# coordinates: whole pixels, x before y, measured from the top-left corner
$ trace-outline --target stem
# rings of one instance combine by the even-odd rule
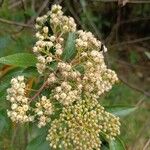
[[[19,125],[18,125],[14,128],[14,132],[11,139],[11,148],[13,148],[14,144],[17,144],[16,141],[17,134],[19,130]]]
[[[40,96],[39,95],[47,85],[48,83],[48,81],[46,80],[38,91],[31,99],[32,102],[36,97]]]
[[[28,125],[26,125],[24,129],[24,134],[23,132],[24,136],[24,148],[25,150],[28,143]]]

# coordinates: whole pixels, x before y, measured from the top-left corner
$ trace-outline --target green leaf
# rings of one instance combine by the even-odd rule
[[[1,57],[0,59],[0,63],[4,64],[17,66],[20,67],[24,67],[35,66],[35,65],[37,61],[34,55],[33,54],[25,53],[19,53],[11,55],[5,57]]]
[[[125,147],[122,141],[117,137],[115,140],[111,140],[109,143],[109,146],[110,150],[125,150]]]
[[[146,50],[145,54],[150,60],[150,52],[147,52]]]
[[[129,56],[130,60],[130,61],[132,64],[136,64],[138,62],[139,58],[139,56],[137,52],[135,51],[131,51]]]
[[[133,112],[137,109],[137,107],[127,106],[113,106],[109,107],[105,107],[105,108],[108,112],[112,113],[117,116],[121,117],[126,116]]]
[[[4,93],[2,91],[6,89],[9,85],[10,84],[10,80],[14,77],[21,74],[22,73],[22,69],[20,68],[16,68],[14,69],[9,72],[4,76],[0,79],[0,95]]]
[[[42,135],[40,136],[39,136],[32,140],[28,145],[26,149],[27,150],[50,150],[49,144],[46,140],[46,137]]]
[[[8,125],[7,118],[5,117],[7,117],[5,113],[4,115],[4,113],[1,109],[0,114],[0,135],[4,129],[8,127]]]
[[[71,32],[72,33],[69,33],[65,46],[65,48],[62,55],[62,59],[65,61],[69,61],[70,60],[74,57],[76,53],[75,44],[75,33]]]
[[[80,64],[80,65],[75,66],[74,69],[76,69],[78,71],[82,74],[84,74],[85,70],[83,65]]]
[[[54,61],[50,63],[49,66],[51,70],[55,71],[57,68],[58,62]]]
[[[101,148],[103,150],[108,150],[110,149],[106,146],[102,145]]]
[[[26,68],[22,73],[25,77],[37,77],[39,74],[36,67],[28,67],[30,68]]]
[[[16,68],[10,71],[4,76],[1,78],[0,79],[0,101],[3,100],[5,100],[6,93],[7,91],[5,90],[9,87],[10,83],[10,80],[15,77],[19,75],[22,75],[26,77],[34,77],[32,76],[36,77],[38,74],[35,67],[30,67],[25,69],[21,68]]]

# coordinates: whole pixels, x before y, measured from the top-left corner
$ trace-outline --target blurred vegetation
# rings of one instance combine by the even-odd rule
[[[0,57],[20,52],[31,52],[33,46],[35,42],[34,32],[35,34],[34,21],[37,16],[45,13],[53,3],[60,3],[64,8],[65,13],[74,17],[77,23],[79,28],[85,29],[91,31],[100,39],[105,43],[108,48],[108,53],[105,55],[108,66],[116,70],[121,81],[123,81],[114,86],[110,93],[107,93],[101,102],[106,106],[136,106],[137,110],[133,113],[121,119],[122,127],[121,137],[125,143],[127,150],[150,150],[150,119],[149,115],[150,111],[150,26],[150,4],[148,0],[142,3],[142,0],[135,3],[132,1],[128,3],[122,3],[122,1],[116,2],[103,2],[100,0],[37,0],[0,0]],[[0,149],[7,150],[13,140],[14,136],[16,137],[17,129],[15,124],[10,126],[9,120],[7,119],[6,114],[2,109],[7,105],[5,101],[5,94],[0,93],[0,111],[2,115],[0,118]],[[3,90],[0,90],[1,92],[5,90],[7,86],[1,79],[10,80],[10,77],[16,74],[12,71],[11,76],[6,74],[9,70],[7,66],[0,65],[0,84],[4,84]],[[25,145],[23,140],[21,139],[21,135],[25,132],[23,128],[19,128],[20,132],[17,137],[22,145]],[[37,137],[33,133],[32,137]],[[18,147],[21,150],[25,148]]]

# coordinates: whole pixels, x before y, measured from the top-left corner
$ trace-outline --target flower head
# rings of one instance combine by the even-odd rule
[[[61,114],[59,119],[54,120],[49,131],[49,133],[46,140],[50,141],[50,146],[55,149],[59,148],[74,150],[87,150],[100,149],[101,142],[100,138],[100,134],[101,132],[105,133],[107,138],[112,139],[116,136],[120,134],[119,129],[120,126],[119,119],[113,115],[105,111],[103,107],[100,105],[96,99],[91,100],[87,99],[86,100],[82,100],[78,101],[75,105],[69,106],[64,108]]]

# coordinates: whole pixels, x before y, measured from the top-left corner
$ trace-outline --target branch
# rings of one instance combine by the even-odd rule
[[[22,0],[18,1],[9,6],[8,9],[11,9],[21,4],[22,4]],[[26,0],[24,0],[24,1],[25,1]]]
[[[47,85],[48,83],[48,81],[46,80],[38,91],[31,99],[32,102],[35,98],[39,96],[39,95],[44,89]]]
[[[143,149],[144,150],[146,150],[150,144],[150,138],[146,143]]]
[[[0,22],[12,25],[20,26],[28,28],[35,28],[31,25],[22,23],[8,20],[1,18],[0,17]]]
[[[130,84],[120,76],[118,77],[120,80],[121,81],[129,87],[137,91],[142,93],[146,96],[150,97],[150,93],[145,91],[142,89],[140,89],[135,86],[131,84]]]
[[[136,40],[125,41],[120,43],[114,44],[110,46],[111,48],[117,46],[123,46],[124,45],[136,43],[145,41],[150,40],[150,37],[143,37],[145,38],[134,39]]]
[[[28,24],[29,24],[33,23],[36,18],[38,17],[48,4],[49,2],[49,0],[46,0],[43,4],[43,6],[42,4],[38,11],[36,15],[31,18],[28,22]]]
[[[125,3],[150,3],[150,1],[144,0],[140,0],[142,1],[138,0],[129,0]],[[118,2],[118,0],[98,0],[96,1],[103,2],[107,2],[105,3],[110,2]]]

